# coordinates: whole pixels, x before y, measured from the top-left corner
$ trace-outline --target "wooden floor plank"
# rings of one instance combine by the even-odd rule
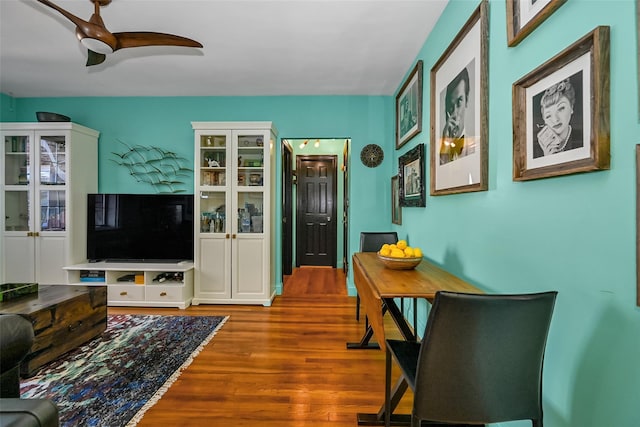
[[[134,313],[176,315],[230,315],[228,321],[164,395],[145,415],[139,426],[262,426],[266,427],[309,426],[345,427],[357,425],[356,414],[360,412],[377,412],[384,399],[384,354],[380,351],[346,349],[345,343],[359,340],[364,327],[363,320],[355,321],[355,298],[336,292],[336,281],[342,271],[325,268],[326,272],[306,272],[298,277],[310,293],[306,295],[297,288],[294,296],[284,295],[276,297],[272,306],[207,305],[193,306],[185,310],[160,308],[109,308],[109,314]],[[410,395],[404,399],[399,409],[406,413],[410,407]],[[288,284],[295,287],[298,270],[294,272]],[[328,289],[323,295],[322,286]]]

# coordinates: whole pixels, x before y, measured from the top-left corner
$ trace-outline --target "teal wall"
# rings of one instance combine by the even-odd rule
[[[557,290],[559,294],[546,353],[544,377],[545,427],[640,427],[640,413],[637,409],[640,383],[640,309],[636,307],[635,246],[635,145],[640,143],[635,20],[635,0],[569,0],[516,47],[507,47],[505,1],[491,1],[489,5],[489,191],[441,196],[427,196],[426,208],[403,208],[403,225],[393,227],[413,245],[420,246],[430,260],[488,292],[504,293]],[[524,182],[512,181],[512,83],[536,68],[599,25],[611,26],[611,170]],[[423,123],[430,123],[430,70],[477,6],[479,1],[451,0],[417,58],[424,61],[425,74]],[[428,124],[421,133],[395,153],[395,159],[421,142],[429,152],[430,138]],[[530,426],[530,423],[503,424],[511,426]]]
[[[121,142],[131,145],[156,146],[174,151],[180,156],[192,160],[194,155],[192,121],[272,121],[279,131],[278,146],[281,138],[350,138],[352,151],[358,154],[364,145],[376,143],[391,151],[394,132],[394,99],[389,96],[285,96],[281,97],[186,97],[128,98],[124,97],[76,98],[31,98],[7,99],[6,104],[16,104],[17,115],[11,120],[34,121],[36,111],[52,111],[69,116],[75,122],[100,131],[99,148],[99,192],[112,192],[151,193],[156,192],[150,185],[136,182],[126,169],[115,164],[116,154],[125,150]],[[386,228],[390,217],[390,172],[392,163],[390,154],[379,168],[369,169],[356,160],[351,166],[351,213],[350,241],[357,242],[360,231],[374,231]],[[280,252],[276,262],[277,289],[282,289]],[[186,186],[188,193],[193,193],[193,179]],[[275,176],[281,174],[280,153]],[[279,249],[281,232],[279,228],[275,233]],[[275,215],[280,216],[281,207],[278,203]],[[278,187],[278,200],[282,199]],[[355,292],[352,282],[350,292]]]
[[[0,97],[2,120],[34,121],[36,110],[55,111],[72,117],[76,122],[100,130],[100,192],[153,192],[139,185],[110,161],[111,152],[122,150],[116,140],[171,148],[186,158],[193,158],[191,121],[220,120],[267,120],[275,122],[281,137],[352,138],[350,232],[350,250],[357,248],[359,231],[395,229],[413,245],[422,247],[427,258],[488,292],[559,291],[545,359],[544,384],[545,427],[634,427],[640,425],[640,413],[637,409],[640,380],[640,309],[636,306],[635,249],[635,145],[640,143],[635,28],[635,0],[570,0],[516,47],[507,48],[505,1],[490,1],[489,104],[489,191],[427,198],[426,208],[403,208],[401,227],[390,224],[390,177],[396,173],[398,157],[421,142],[429,153],[429,71],[478,4],[478,0],[452,0],[416,59],[424,60],[423,132],[397,151],[394,147],[394,97],[315,96],[305,97],[233,97],[12,99]],[[599,25],[611,26],[611,170],[517,183],[512,181],[512,83]],[[368,143],[377,143],[385,148],[385,161],[376,169],[365,168],[358,159],[361,148]],[[501,426],[523,426],[531,424],[516,422]]]

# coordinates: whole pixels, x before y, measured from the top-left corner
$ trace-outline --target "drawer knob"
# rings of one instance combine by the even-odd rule
[[[166,296],[167,296],[167,293],[165,292],[161,292],[160,295],[161,297]]]
[[[119,295],[123,296],[127,295],[127,292],[125,291],[123,291],[119,293],[121,294]]]

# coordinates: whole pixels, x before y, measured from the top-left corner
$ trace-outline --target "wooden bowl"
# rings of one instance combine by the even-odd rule
[[[423,257],[403,258],[395,258],[383,256],[378,253],[376,254],[380,260],[385,266],[387,268],[395,270],[408,270],[413,269],[421,263]]]

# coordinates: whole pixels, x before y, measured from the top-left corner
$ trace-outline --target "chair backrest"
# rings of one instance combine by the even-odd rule
[[[437,293],[429,317],[422,341],[416,377],[414,404],[414,415],[422,419],[437,421],[461,423],[494,423],[512,420],[534,420],[534,425],[542,425],[542,373],[545,348],[557,292],[514,295],[484,295],[443,292]]]
[[[398,241],[397,236],[397,232],[360,232],[360,252],[377,252],[383,244],[387,243],[390,244],[396,243]]]

